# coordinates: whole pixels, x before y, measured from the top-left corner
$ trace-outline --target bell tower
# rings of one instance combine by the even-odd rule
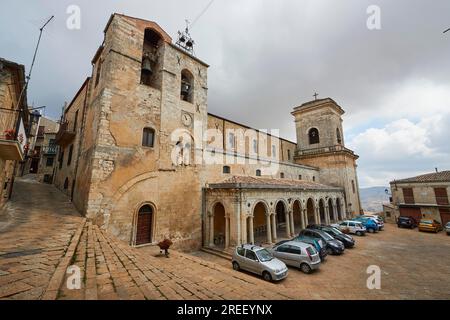
[[[345,192],[347,214],[354,215],[362,212],[360,201],[356,160],[360,157],[351,150],[345,147],[342,116],[345,112],[333,99],[329,98],[312,100],[294,108],[292,114],[295,118],[297,138],[297,148],[295,157],[295,161],[300,164],[308,165],[320,168],[320,175],[319,180],[331,185],[344,188]]]

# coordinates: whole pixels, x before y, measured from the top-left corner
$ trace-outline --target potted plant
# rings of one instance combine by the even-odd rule
[[[169,257],[169,249],[173,243],[171,240],[166,238],[162,241],[158,243],[159,249],[160,247],[160,251],[161,255],[164,249],[164,253],[167,258]]]
[[[5,130],[4,133],[6,140],[13,140],[14,138],[14,130],[12,129],[7,129],[9,130]]]

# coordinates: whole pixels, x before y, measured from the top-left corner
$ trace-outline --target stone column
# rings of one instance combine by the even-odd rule
[[[291,236],[291,226],[290,228],[291,223],[290,216],[291,216],[291,212],[289,211],[287,211],[285,216],[286,224],[286,234],[287,238],[290,238]]]
[[[293,211],[294,210],[290,211],[290,224],[291,228],[290,228],[291,233],[291,237],[294,237],[295,235],[295,229],[294,220]]]
[[[272,243],[272,239],[271,222],[270,215],[268,212],[266,215],[266,229],[267,237],[267,241],[269,244]]]
[[[301,218],[302,224],[301,228],[304,229],[305,229],[308,224],[308,220],[307,209],[303,209],[305,210],[302,210],[302,216]]]
[[[276,217],[275,213],[273,213],[271,214],[272,228],[272,241],[275,242],[276,242],[277,238],[277,232]]]
[[[321,222],[320,213],[320,209],[317,207],[315,211],[315,222],[316,224],[320,224]]]
[[[228,248],[230,245],[230,219],[227,215],[225,218],[225,248]]]
[[[252,216],[251,215],[248,219],[248,227],[250,235],[249,236],[249,242],[252,244],[254,244],[254,226],[253,222],[254,217]]]
[[[209,216],[209,245],[210,247],[214,247],[214,216],[215,215],[211,214]]]
[[[337,206],[334,202],[333,205],[333,207],[334,221],[337,222],[339,221],[339,219],[337,211]]]
[[[325,206],[325,221],[326,221],[325,223],[329,225],[330,223],[329,207],[327,206]]]

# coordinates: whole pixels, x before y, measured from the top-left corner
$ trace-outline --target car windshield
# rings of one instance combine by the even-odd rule
[[[339,230],[335,228],[331,228],[323,230],[331,234],[336,235],[342,235],[343,233]]]
[[[328,241],[331,240],[335,239],[326,232],[320,231],[321,232],[317,232],[326,240]]]
[[[260,261],[263,262],[271,261],[273,258],[273,257],[270,252],[266,249],[263,249],[256,252],[256,253]]]
[[[433,224],[433,221],[431,220],[422,220],[421,223],[426,224]]]
[[[446,225],[446,227],[450,227],[450,223],[449,221]]]

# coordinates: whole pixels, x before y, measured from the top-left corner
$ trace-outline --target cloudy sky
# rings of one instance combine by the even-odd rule
[[[209,111],[216,114],[259,128],[279,128],[283,137],[295,140],[295,127],[290,113],[293,107],[311,99],[316,90],[320,97],[333,97],[346,111],[344,126],[347,146],[359,153],[359,177],[361,187],[386,185],[390,180],[433,171],[436,166],[441,170],[450,168],[450,33],[442,34],[450,25],[450,0],[342,0],[216,0],[208,7],[211,0],[178,1],[134,0],[99,0],[93,1],[67,0],[2,0],[3,8],[0,12],[0,57],[19,62],[29,67],[40,26],[49,17],[55,14],[55,19],[45,32],[30,85],[28,99],[35,106],[47,105],[46,115],[57,119],[64,101],[70,101],[85,78],[91,71],[90,61],[103,38],[103,29],[111,13],[117,12],[156,21],[174,38],[178,29],[184,28],[185,18],[194,21],[207,6],[207,10],[192,26],[191,33],[196,41],[196,55],[209,64]],[[69,15],[66,11],[69,5],[78,5],[81,10],[81,29],[71,31],[65,26]],[[367,9],[371,4],[380,7],[381,30],[367,29]]]

